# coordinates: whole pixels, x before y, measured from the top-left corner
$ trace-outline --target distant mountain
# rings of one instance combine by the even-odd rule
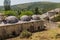
[[[15,5],[11,6],[12,10],[16,10],[20,9],[18,10],[23,9],[27,9],[31,10],[35,8],[36,7],[40,8],[41,9],[49,9],[60,8],[60,3],[48,2],[30,2],[32,3],[27,3]],[[0,10],[4,10],[4,7],[0,7]]]

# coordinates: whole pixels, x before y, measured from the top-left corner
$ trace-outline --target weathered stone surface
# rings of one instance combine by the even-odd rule
[[[31,19],[31,17],[26,15],[25,15],[20,18],[22,22],[23,21],[30,21]]]
[[[3,38],[7,37],[8,39],[8,35],[10,37],[16,36],[14,35],[19,35],[22,30],[34,31],[32,32],[41,30],[45,29],[44,26],[44,22],[43,22],[40,20],[36,21],[38,20],[35,21],[31,21],[23,23],[21,23],[9,24],[0,25],[0,37],[5,37]],[[42,28],[41,29],[41,27],[42,27]]]
[[[8,23],[17,23],[18,22],[18,18],[17,18],[14,16],[10,16],[6,17],[7,24]]]
[[[40,20],[40,17],[37,15],[32,15],[32,20]]]

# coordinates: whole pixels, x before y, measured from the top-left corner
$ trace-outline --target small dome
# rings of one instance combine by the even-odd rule
[[[25,15],[20,18],[22,22],[23,21],[30,21],[31,19],[31,17],[26,15]]]
[[[40,20],[40,17],[37,15],[32,15],[32,20]]]
[[[6,17],[7,24],[8,23],[17,23],[18,22],[18,18],[17,18],[14,16],[10,16]]]

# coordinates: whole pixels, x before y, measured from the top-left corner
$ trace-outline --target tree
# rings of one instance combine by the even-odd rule
[[[11,9],[10,6],[11,1],[9,0],[4,0],[4,7],[5,11],[7,11]]]
[[[21,11],[19,10],[17,10],[17,14],[20,15],[21,13]]]
[[[36,7],[35,10],[34,14],[40,14],[39,9],[38,11],[38,7]]]

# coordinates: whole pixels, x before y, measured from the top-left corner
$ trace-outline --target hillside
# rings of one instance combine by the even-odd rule
[[[25,9],[23,8],[28,9],[35,9],[33,8],[37,7],[41,9],[52,9],[60,7],[60,3],[56,3],[50,2],[31,2],[33,3],[28,3],[15,5],[14,4],[13,9],[14,7],[18,9],[20,8],[21,9]]]
[[[41,9],[50,9],[48,10],[60,7],[60,3],[47,2],[32,2],[30,3],[19,4],[11,6],[12,10],[15,10],[20,9],[18,10],[23,9],[29,9],[30,10],[35,8],[36,7],[40,8]],[[3,10],[3,7],[0,7],[0,10]]]

